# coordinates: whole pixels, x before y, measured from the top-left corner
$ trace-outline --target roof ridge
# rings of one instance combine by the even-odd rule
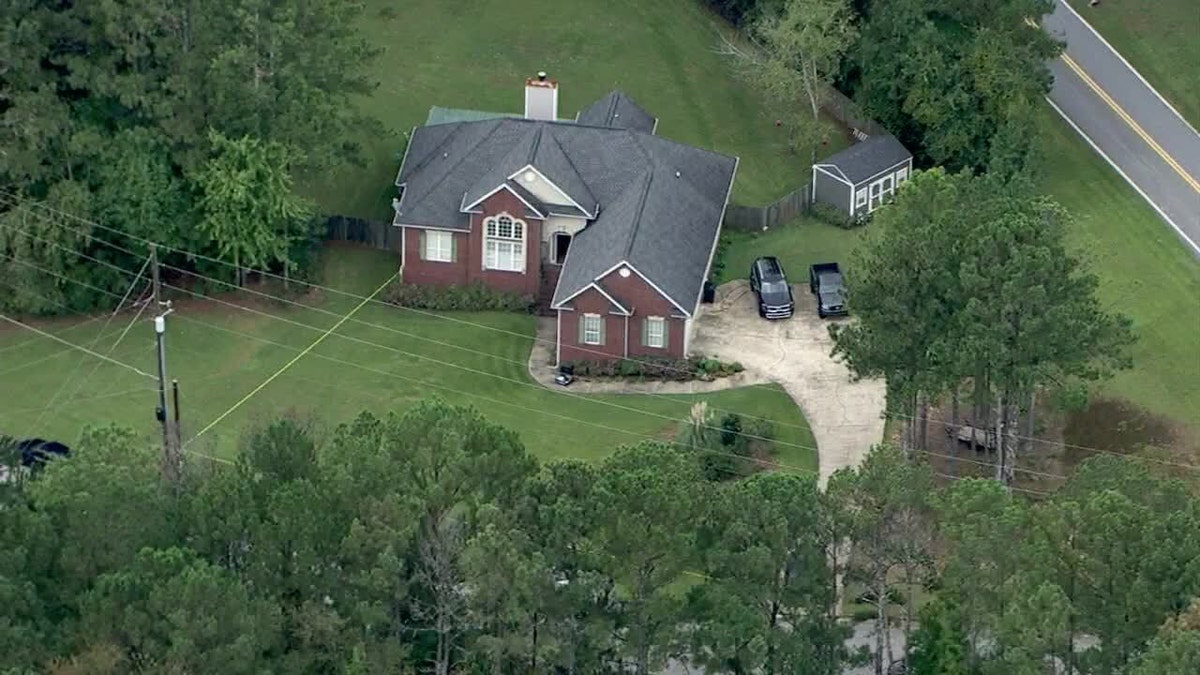
[[[576,176],[586,189],[593,200],[596,199],[592,186],[584,179],[583,175],[573,161],[570,155],[562,145],[555,134],[551,133],[550,137],[554,144],[562,154],[570,168],[575,172]],[[592,207],[592,214],[595,215],[595,207],[599,204],[598,200]]]
[[[609,94],[610,100],[609,108],[605,118],[607,126],[611,126],[614,122],[621,96],[621,92],[615,89]]]
[[[633,215],[633,225],[622,257],[627,263],[633,248],[633,244],[636,240],[641,223],[643,213],[653,178],[653,171],[649,169],[646,173],[646,177],[638,203],[637,207]]]
[[[534,165],[534,161],[541,141],[542,134],[545,128],[543,125],[538,125],[535,129],[534,136],[532,140],[526,163],[528,165]]]

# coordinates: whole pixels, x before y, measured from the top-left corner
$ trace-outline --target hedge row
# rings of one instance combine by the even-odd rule
[[[573,368],[573,374],[578,377],[598,379],[611,378],[668,381],[687,381],[698,380],[711,381],[720,377],[727,377],[743,371],[743,365],[737,362],[729,363],[706,357],[693,356],[687,359],[675,359],[655,357],[632,359],[598,360],[580,360],[563,363]]]
[[[388,303],[405,307],[441,311],[505,311],[529,313],[534,312],[535,302],[534,296],[493,290],[479,283],[458,286],[440,287],[406,284],[396,281],[385,292],[383,298]]]

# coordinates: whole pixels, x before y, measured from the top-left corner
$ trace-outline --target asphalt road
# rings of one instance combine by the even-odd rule
[[[1055,80],[1049,99],[1058,112],[1145,198],[1196,256],[1200,257],[1200,135],[1085,22],[1087,12],[1102,12],[1105,5],[1085,9],[1082,17],[1060,0],[1056,0],[1054,11],[1043,19],[1044,28],[1067,44],[1065,54],[1049,65]]]

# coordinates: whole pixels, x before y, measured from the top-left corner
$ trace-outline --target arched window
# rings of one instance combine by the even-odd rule
[[[484,268],[504,271],[525,272],[525,246],[526,224],[522,221],[516,219],[505,213],[485,220]]]

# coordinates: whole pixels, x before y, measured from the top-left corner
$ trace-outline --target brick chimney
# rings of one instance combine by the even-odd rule
[[[527,79],[525,83],[524,117],[528,119],[549,120],[553,121],[558,119],[558,94],[557,81],[547,78],[547,74],[543,71],[538,73],[536,77]]]

